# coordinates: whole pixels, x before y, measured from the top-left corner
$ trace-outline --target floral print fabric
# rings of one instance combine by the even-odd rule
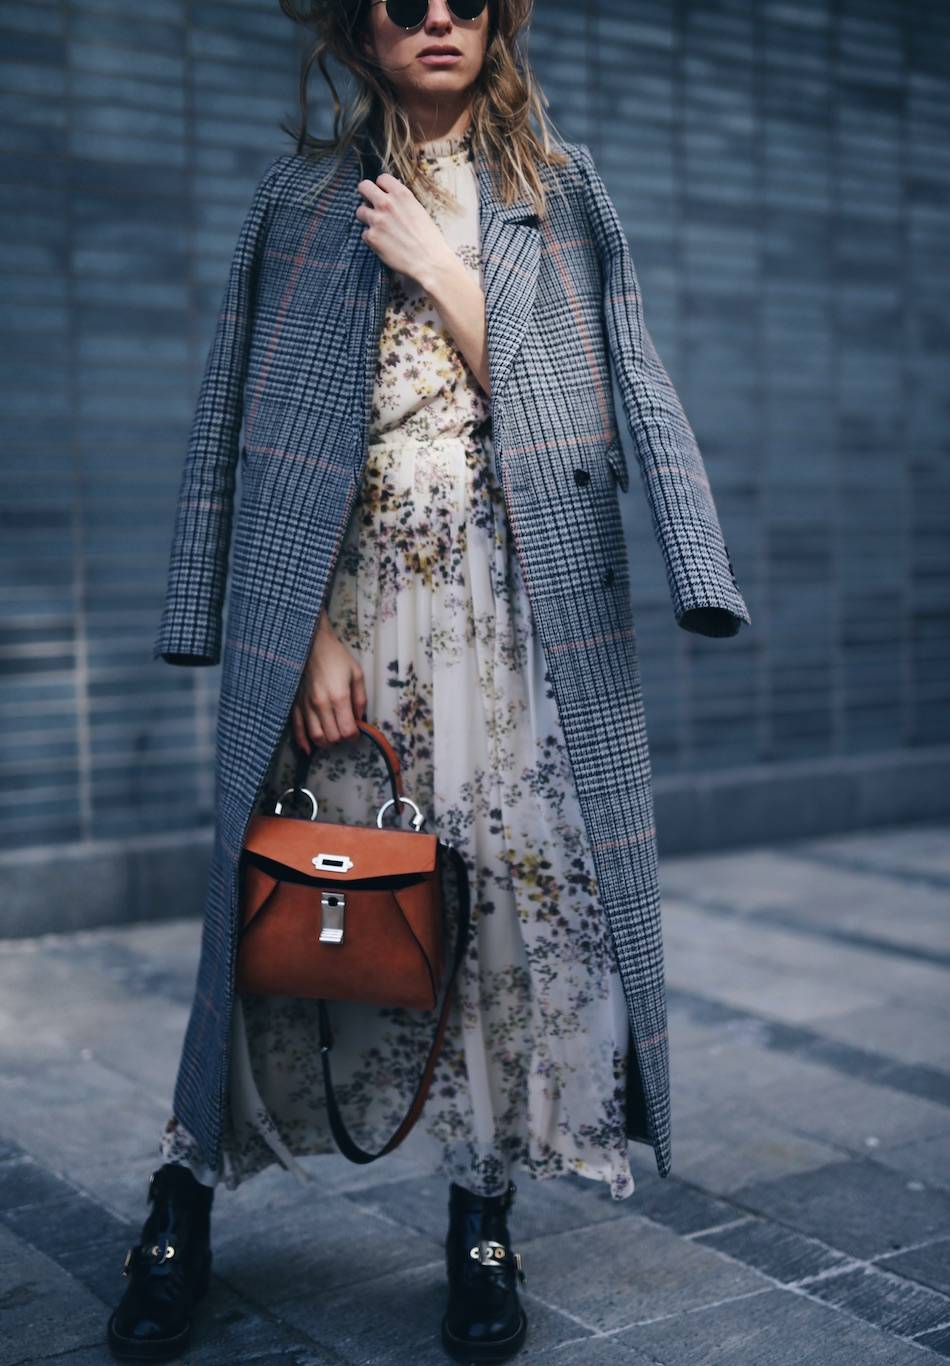
[[[409,276],[394,275],[381,337],[364,480],[344,539],[326,606],[335,632],[364,668],[369,720],[382,729],[398,753],[406,794],[423,810],[426,826],[459,847],[470,873],[471,930],[431,1088],[421,1115],[400,1150],[483,1195],[500,1193],[517,1167],[543,1179],[571,1171],[605,1181],[616,1200],[633,1194],[624,1120],[628,1026],[625,1003],[555,704],[496,479],[487,397],[443,326],[434,304]],[[160,1143],[163,1160],[188,1162],[199,1179],[232,1187],[277,1159],[302,1182],[310,1178],[295,1156],[337,1151],[326,1117],[316,1000],[235,994],[228,1097],[219,1170],[208,1171],[186,1129],[171,1116]],[[344,1121],[359,1146],[378,1152],[411,1103],[430,1046],[438,1013],[331,1000],[333,1079]],[[372,741],[364,736],[313,752],[308,783],[319,802],[318,819],[370,825],[389,794],[385,766]],[[459,206],[425,203],[460,260],[480,280],[477,182],[468,135],[421,145],[433,175]],[[294,782],[298,753],[287,724],[256,803],[266,813]],[[453,884],[445,883],[449,963],[457,910]],[[410,808],[383,818],[406,829]]]

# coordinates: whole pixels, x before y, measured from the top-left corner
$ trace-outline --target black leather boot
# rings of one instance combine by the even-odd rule
[[[165,1163],[148,1177],[148,1199],[153,1205],[142,1227],[140,1243],[129,1248],[121,1272],[129,1279],[118,1305],[107,1320],[108,1346],[115,1357],[132,1360],[158,1360],[178,1356],[190,1337],[192,1308],[208,1289],[212,1256],[210,1246],[210,1210],[215,1188],[199,1183],[186,1165]]]
[[[442,1321],[442,1344],[454,1360],[465,1362],[503,1361],[518,1351],[526,1338],[527,1318],[518,1298],[517,1281],[526,1282],[520,1254],[511,1250],[506,1217],[517,1187],[510,1180],[506,1192],[497,1196],[481,1196],[456,1183],[450,1182],[448,1234],[445,1243],[449,1291],[448,1307]]]

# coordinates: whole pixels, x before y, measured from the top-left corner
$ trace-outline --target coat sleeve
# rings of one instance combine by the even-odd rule
[[[645,321],[639,283],[621,220],[586,145],[577,144],[589,222],[602,268],[604,317],[608,346],[635,448],[655,535],[663,555],[676,621],[683,629],[711,636],[732,636],[751,618],[736,580],[701,453],[671,381],[657,353]]]
[[[239,233],[200,386],[179,487],[164,606],[151,656],[178,665],[214,665],[221,655],[221,623],[233,510],[233,497],[243,411],[244,385],[257,265],[268,219],[270,185],[283,158],[278,157],[268,166],[255,191]]]

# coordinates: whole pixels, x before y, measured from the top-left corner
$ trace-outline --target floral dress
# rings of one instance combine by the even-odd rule
[[[625,1130],[626,1053],[630,1040],[625,999],[572,779],[562,729],[496,480],[488,399],[429,298],[410,276],[394,273],[381,335],[364,479],[345,535],[326,604],[333,630],[364,670],[368,719],[384,732],[399,756],[405,791],[426,815],[425,829],[457,845],[467,864],[471,891],[471,928],[432,1082],[421,1116],[398,1150],[474,1191],[497,1195],[518,1167],[538,1179],[574,1172],[607,1182],[613,1199],[628,1198],[634,1189]],[[185,1127],[171,1115],[159,1141],[162,1159],[187,1163],[200,1181],[232,1187],[277,1160],[302,1182],[312,1178],[296,1157],[337,1151],[325,1110],[316,1000],[235,993],[221,1164],[209,1171]],[[345,1124],[359,1146],[378,1152],[409,1108],[430,1047],[438,1012],[331,1000],[333,1080]],[[320,803],[319,819],[372,825],[390,790],[384,764],[373,742],[363,735],[312,752],[308,784]],[[423,201],[462,263],[481,282],[477,177],[467,134],[421,144],[430,172],[455,202]],[[275,800],[294,785],[298,752],[287,723],[259,793],[256,810],[273,813]],[[448,918],[446,960],[451,963],[456,907],[450,878],[445,885]],[[411,808],[389,808],[384,822],[407,829]]]

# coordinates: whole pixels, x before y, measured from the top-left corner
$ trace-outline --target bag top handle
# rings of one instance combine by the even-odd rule
[[[383,732],[374,724],[357,717],[356,722],[361,732],[369,737],[381,752],[386,763],[393,800],[398,804],[403,799],[404,795],[399,759],[395,750]],[[295,774],[295,787],[306,788],[310,766],[314,752],[301,751],[297,762]]]

